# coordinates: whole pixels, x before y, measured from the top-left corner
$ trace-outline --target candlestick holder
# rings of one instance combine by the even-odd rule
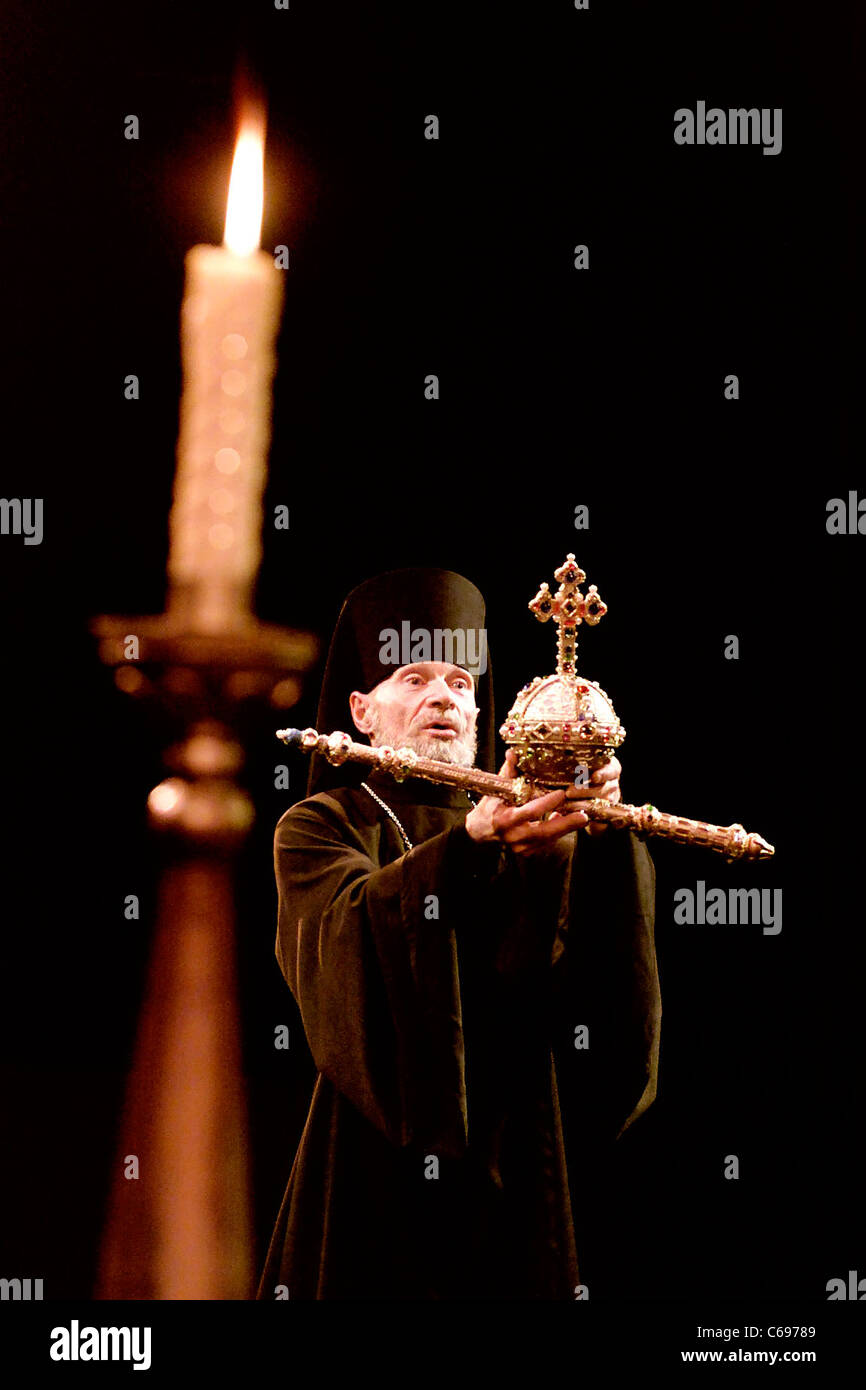
[[[104,1299],[242,1299],[252,1296],[251,1235],[244,1090],[242,1085],[235,950],[235,861],[255,816],[252,801],[236,780],[244,762],[241,728],[244,708],[265,700],[274,708],[290,708],[300,696],[302,676],[316,660],[318,645],[312,635],[267,624],[242,611],[221,631],[197,631],[176,602],[159,616],[99,616],[91,624],[103,663],[113,668],[117,687],[159,714],[167,778],[151,791],[148,801],[149,822],[165,846],[149,975],[120,1135],[96,1293]],[[129,1159],[135,1156],[137,1170],[131,1179]]]

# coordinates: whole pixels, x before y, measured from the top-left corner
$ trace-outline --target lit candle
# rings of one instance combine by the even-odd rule
[[[282,302],[282,276],[269,255],[259,250],[263,202],[263,119],[248,118],[239,134],[232,167],[223,247],[197,245],[188,252],[181,324],[183,379],[174,497],[170,518],[169,606],[185,623],[200,631],[218,631],[242,623],[251,610],[252,591],[261,557],[262,501],[271,428],[271,391],[275,362],[274,348]]]

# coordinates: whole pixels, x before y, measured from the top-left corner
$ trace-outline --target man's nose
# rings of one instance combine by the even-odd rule
[[[456,702],[452,691],[444,677],[439,677],[429,683],[427,694],[427,701],[437,704],[456,707]]]

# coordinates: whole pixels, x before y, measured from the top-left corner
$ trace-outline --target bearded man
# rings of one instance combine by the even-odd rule
[[[276,958],[297,1003],[319,1077],[259,1284],[259,1299],[572,1299],[581,1296],[574,1232],[576,1146],[622,1133],[655,1098],[660,1004],[653,935],[654,870],[645,846],[630,833],[589,824],[578,803],[583,795],[619,800],[619,762],[612,758],[595,776],[593,785],[550,793],[520,807],[409,777],[402,782],[347,762],[336,769],[315,754],[306,798],[284,814],[275,831],[275,865],[279,894]],[[353,590],[343,607],[329,652],[317,721],[320,732],[345,727],[347,712],[373,745],[409,746],[420,755],[492,770],[495,721],[482,595],[468,580],[444,570],[416,569],[382,575]],[[413,632],[473,632],[466,649],[484,655],[474,669],[443,660],[388,664],[382,634],[408,621]],[[516,775],[511,750],[500,772]]]

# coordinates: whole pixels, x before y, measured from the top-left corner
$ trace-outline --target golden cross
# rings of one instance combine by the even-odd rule
[[[577,564],[573,553],[568,553],[565,563],[553,573],[560,585],[556,593],[552,594],[547,583],[543,583],[534,599],[527,605],[539,621],[545,622],[552,617],[558,626],[557,673],[562,678],[573,680],[576,672],[576,628],[584,621],[595,626],[608,610],[599,596],[595,585],[591,585],[585,597],[578,586],[587,579],[585,573]]]

